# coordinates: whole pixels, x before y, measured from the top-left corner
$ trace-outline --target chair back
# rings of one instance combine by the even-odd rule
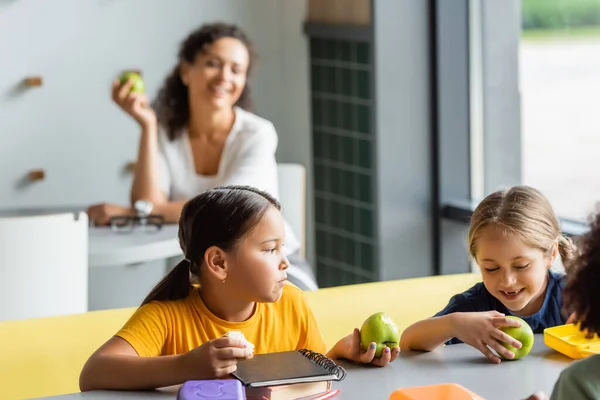
[[[299,164],[285,163],[279,163],[278,169],[279,200],[282,206],[282,211],[286,221],[289,223],[294,234],[300,243],[300,256],[305,257],[306,227],[306,172],[305,167]]]
[[[80,212],[67,212],[59,214],[18,216],[0,218],[0,321],[35,318],[86,312],[88,308],[88,221],[87,214]]]

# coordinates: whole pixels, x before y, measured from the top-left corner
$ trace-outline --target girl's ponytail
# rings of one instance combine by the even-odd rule
[[[558,249],[562,262],[562,263],[566,270],[570,268],[571,264],[575,261],[578,253],[577,248],[573,242],[569,237],[563,235],[559,238],[558,245]]]
[[[190,272],[190,261],[185,259],[180,262],[155,286],[144,300],[141,305],[146,304],[154,300],[158,300],[162,301],[169,300],[177,300],[182,299],[188,296],[190,289],[190,280],[189,276]]]

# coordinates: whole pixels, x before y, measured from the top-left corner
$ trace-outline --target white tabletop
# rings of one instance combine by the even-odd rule
[[[487,400],[513,400],[524,399],[533,393],[541,390],[549,395],[560,373],[572,360],[545,346],[542,335],[537,334],[533,349],[527,357],[516,361],[504,361],[499,364],[492,364],[478,351],[471,347],[463,344],[446,346],[429,353],[405,352],[395,361],[385,368],[357,365],[344,362],[340,362],[348,371],[346,379],[333,385],[342,391],[332,400],[362,399],[387,400],[392,392],[398,388],[445,383],[458,383]],[[171,388],[164,391],[126,392],[97,391],[53,397],[50,399],[71,400],[81,399],[98,400],[158,398],[174,399],[176,390]]]
[[[178,241],[178,224],[169,224],[163,226],[161,230],[155,233],[145,232],[139,227],[128,233],[115,233],[108,227],[89,227],[88,267],[113,266],[141,263],[159,259],[181,256],[181,251]],[[80,206],[66,206],[62,207],[47,207],[12,209],[0,209],[0,218],[19,217],[72,213],[76,217],[81,212],[85,212],[86,207]]]
[[[127,233],[116,233],[108,227],[89,227],[89,255],[88,262],[90,267],[109,266],[139,263],[159,259],[164,259],[182,255],[178,239],[178,225],[174,224],[164,225],[158,232],[146,232],[139,228]]]

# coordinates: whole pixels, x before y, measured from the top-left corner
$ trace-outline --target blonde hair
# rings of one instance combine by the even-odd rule
[[[576,247],[570,239],[562,235],[559,223],[551,205],[544,195],[536,189],[526,186],[516,186],[509,189],[495,192],[487,196],[478,206],[472,215],[468,238],[469,251],[472,258],[476,261],[476,250],[477,242],[485,228],[492,226],[500,229],[503,234],[515,235],[522,239],[526,245],[540,250],[549,255],[555,242],[558,240],[558,250],[563,264],[566,268],[576,256]]]

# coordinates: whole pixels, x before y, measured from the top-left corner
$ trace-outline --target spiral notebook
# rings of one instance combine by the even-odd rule
[[[305,349],[290,351],[255,355],[251,358],[237,362],[237,370],[232,374],[247,387],[253,388],[311,382],[330,381],[340,381],[345,378],[346,372],[344,368],[337,365],[334,361],[320,353]]]

